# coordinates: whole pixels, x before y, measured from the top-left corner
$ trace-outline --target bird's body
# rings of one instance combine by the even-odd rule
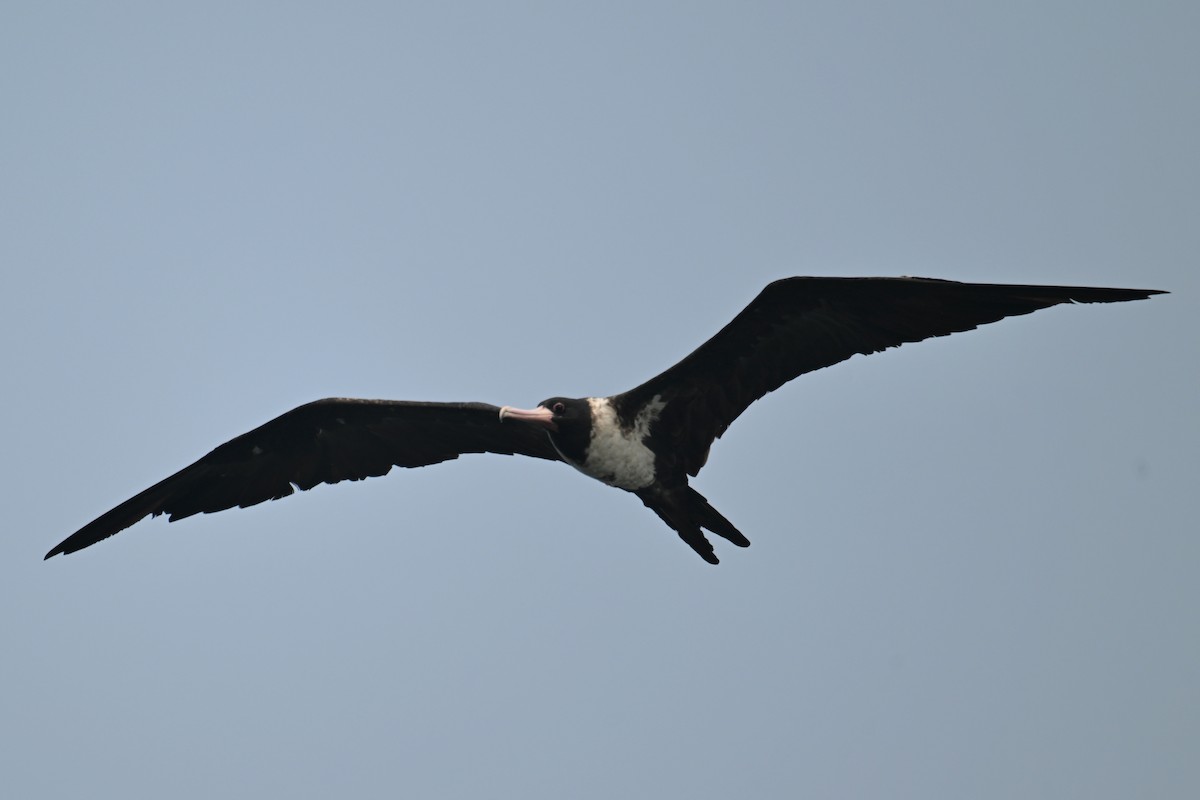
[[[735,319],[678,364],[629,391],[606,397],[552,398],[529,410],[475,403],[435,403],[330,398],[303,405],[220,446],[201,459],[102,515],[56,546],[45,557],[77,551],[118,532],[149,515],[167,514],[170,520],[277,499],[320,484],[384,475],[394,466],[417,467],[449,460],[465,453],[488,452],[560,460],[603,483],[634,493],[706,561],[718,563],[702,528],[744,547],[750,542],[687,483],[706,463],[711,445],[751,403],[799,375],[863,354],[960,331],[1061,303],[1116,302],[1146,298],[1161,291],[1078,287],[971,284],[923,278],[788,278],[770,284]]]
[[[611,486],[631,491],[642,489],[654,483],[656,476],[656,454],[648,445],[651,428],[658,418],[663,406],[661,401],[654,400],[640,409],[630,424],[625,424],[618,416],[610,398],[585,398],[588,423],[587,448],[582,451],[571,451],[569,445],[556,445],[556,449],[565,461],[585,474]],[[568,446],[568,451],[564,453],[563,446]],[[581,407],[581,417],[586,410]]]

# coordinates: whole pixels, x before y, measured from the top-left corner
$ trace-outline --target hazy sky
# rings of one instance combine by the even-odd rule
[[[3,370],[5,534],[0,541],[0,774],[10,797],[1063,798],[1200,796],[1200,307],[1200,6],[1193,2],[823,3],[6,3],[0,7],[0,366]],[[550,395],[614,394],[658,373],[722,326],[771,279],[794,275],[893,275],[1171,289],[1151,302],[1059,308],[841,365],[800,379],[751,408],[716,446],[696,486],[754,542],[747,551],[719,542],[720,567],[708,567],[638,501],[555,464],[490,455],[179,522],[147,521],[83,553],[42,563],[44,551],[92,518],[232,437],[302,402],[330,395],[533,404]]]

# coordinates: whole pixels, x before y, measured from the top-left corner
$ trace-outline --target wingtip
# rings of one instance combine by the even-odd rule
[[[70,540],[70,538],[61,542],[50,550],[43,558],[44,561],[61,554],[65,555],[75,551],[79,548],[69,548],[67,545]]]
[[[1148,289],[1104,289],[1088,287],[1072,287],[1078,294],[1071,297],[1072,301],[1078,303],[1103,303],[1145,300],[1157,295],[1170,294],[1168,290]]]

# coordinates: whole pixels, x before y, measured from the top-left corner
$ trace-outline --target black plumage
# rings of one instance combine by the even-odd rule
[[[566,461],[592,477],[634,493],[707,561],[718,563],[703,528],[745,547],[750,542],[687,483],[704,465],[712,442],[754,401],[800,375],[860,355],[955,332],[1062,303],[1122,302],[1162,293],[1152,290],[963,283],[925,278],[796,278],[770,283],[735,319],[678,364],[631,390],[605,398],[553,398],[528,411],[479,403],[431,403],[330,398],[303,405],[214,449],[211,453],[92,521],[46,554],[72,553],[127,528],[147,515],[167,514],[170,520],[278,499],[316,485],[383,475],[394,466],[419,467],[453,459],[464,453],[488,452]]]
[[[441,403],[329,398],[305,404],[223,444],[200,459],[106,513],[61,542],[45,556],[75,552],[123,530],[148,515],[167,514],[170,521],[281,498],[320,484],[382,476],[394,466],[417,467],[439,463],[469,453],[518,454],[553,460],[560,458],[543,431],[532,426],[500,424],[498,407],[482,403]]]

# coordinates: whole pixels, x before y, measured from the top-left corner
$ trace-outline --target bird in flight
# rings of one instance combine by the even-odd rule
[[[956,332],[1063,303],[1104,303],[1145,299],[1162,291],[1112,288],[981,284],[922,278],[839,278],[793,277],[772,282],[724,328],[677,364],[631,390],[606,397],[550,398],[531,410],[473,402],[451,403],[332,398],[307,403],[223,444],[190,465],[103,514],[51,549],[44,558],[76,552],[126,529],[146,516],[168,515],[169,521],[279,499],[321,484],[383,476],[394,466],[421,468],[469,453],[517,454],[566,463],[594,479],[634,494],[708,563],[719,561],[703,529],[745,548],[751,542],[687,482],[704,467],[712,444],[750,404],[796,377],[863,354]]]

